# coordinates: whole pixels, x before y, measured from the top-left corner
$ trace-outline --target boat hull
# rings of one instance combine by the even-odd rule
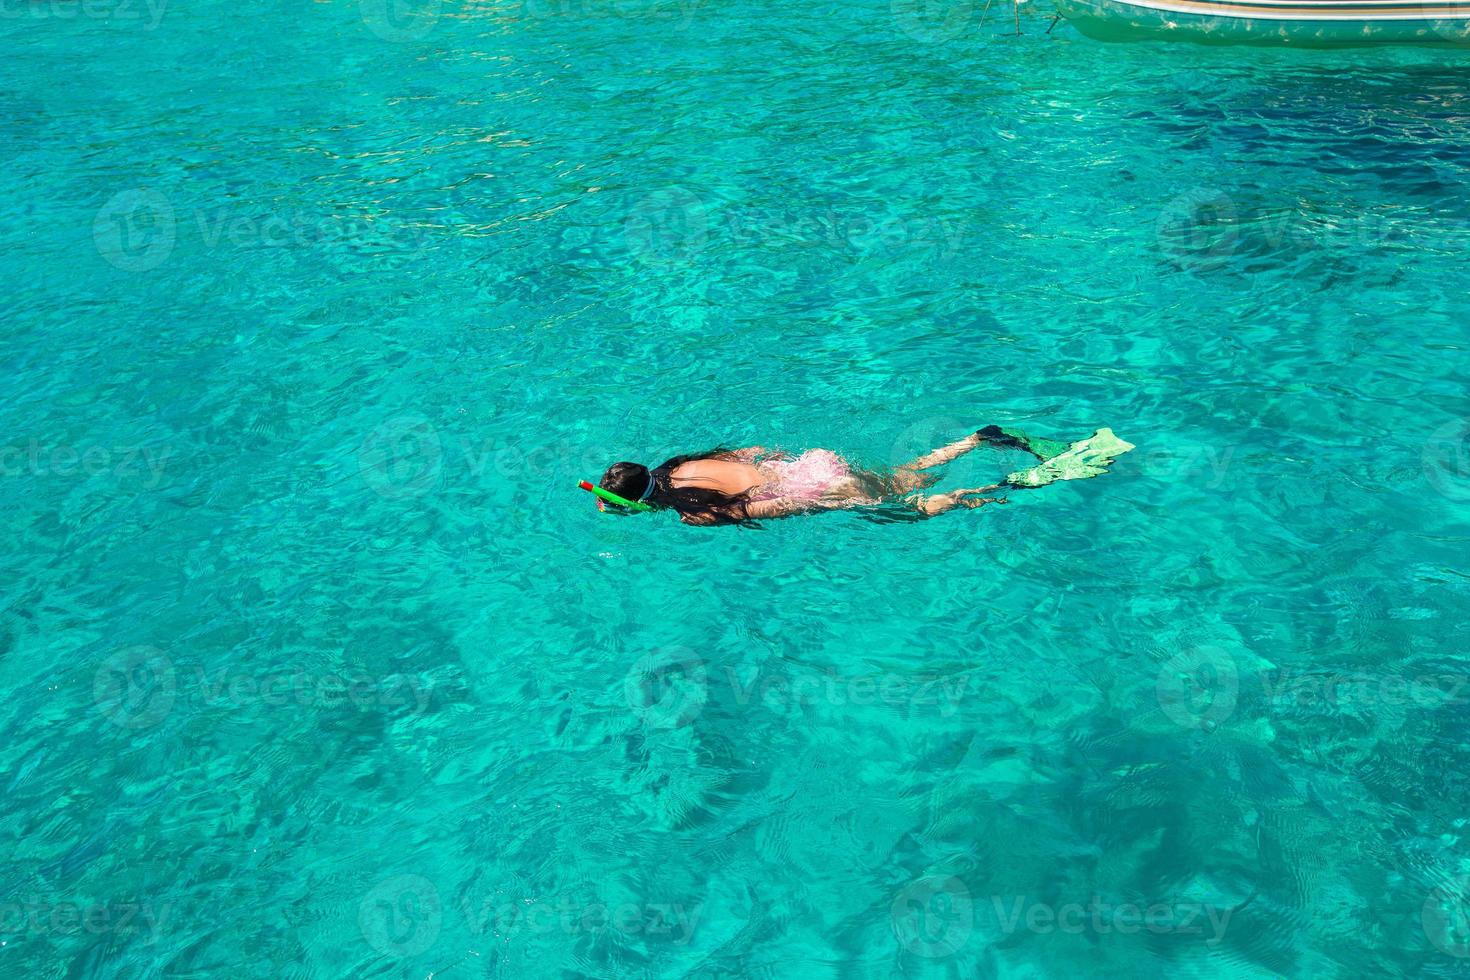
[[[1109,40],[1180,38],[1206,42],[1318,45],[1331,46],[1388,43],[1415,43],[1470,47],[1470,3],[1391,0],[1369,0],[1355,3],[1348,0],[1055,0],[1058,11],[1086,35]]]

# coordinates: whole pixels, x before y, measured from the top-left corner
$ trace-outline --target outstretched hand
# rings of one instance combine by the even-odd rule
[[[959,499],[960,506],[973,509],[982,506],[987,503],[992,503],[1003,504],[1008,503],[1008,498],[1000,497],[981,497],[979,498],[968,497]]]
[[[1001,497],[986,497],[977,495],[1000,489],[1002,485],[997,484],[983,487],[957,490],[925,497],[912,498],[915,505],[924,515],[933,516],[943,513],[957,507],[972,509],[980,507],[987,503],[1006,503],[1008,499]]]

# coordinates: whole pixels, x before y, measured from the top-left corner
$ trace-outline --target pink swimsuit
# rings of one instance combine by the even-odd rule
[[[796,457],[780,457],[762,461],[758,466],[772,477],[752,491],[750,499],[756,501],[784,498],[791,498],[815,501],[822,499],[831,488],[853,478],[853,472],[848,463],[835,453],[825,449],[811,449]]]

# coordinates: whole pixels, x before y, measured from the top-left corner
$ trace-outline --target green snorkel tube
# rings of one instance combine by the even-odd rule
[[[628,500],[588,481],[582,479],[577,486],[592,493],[599,499],[598,504],[599,511],[605,511],[603,501],[626,508],[631,511],[636,512],[653,511],[653,507],[647,504]]]

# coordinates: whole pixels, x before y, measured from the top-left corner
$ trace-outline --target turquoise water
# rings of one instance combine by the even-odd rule
[[[1263,51],[1089,42],[1027,7],[1022,37],[1004,38],[1010,10],[977,5],[566,3],[76,5],[56,0],[5,9],[0,84],[5,156],[0,487],[4,489],[0,658],[0,974],[18,977],[700,977],[1465,975],[1467,840],[1470,425],[1470,120],[1464,51]],[[915,524],[840,513],[744,530],[600,516],[574,485],[621,457],[648,461],[721,443],[824,448],[894,464],[991,421],[1071,439],[1106,424],[1139,446],[1106,476]],[[1016,468],[1012,455],[980,451],[950,466],[944,486],[970,486]]]

